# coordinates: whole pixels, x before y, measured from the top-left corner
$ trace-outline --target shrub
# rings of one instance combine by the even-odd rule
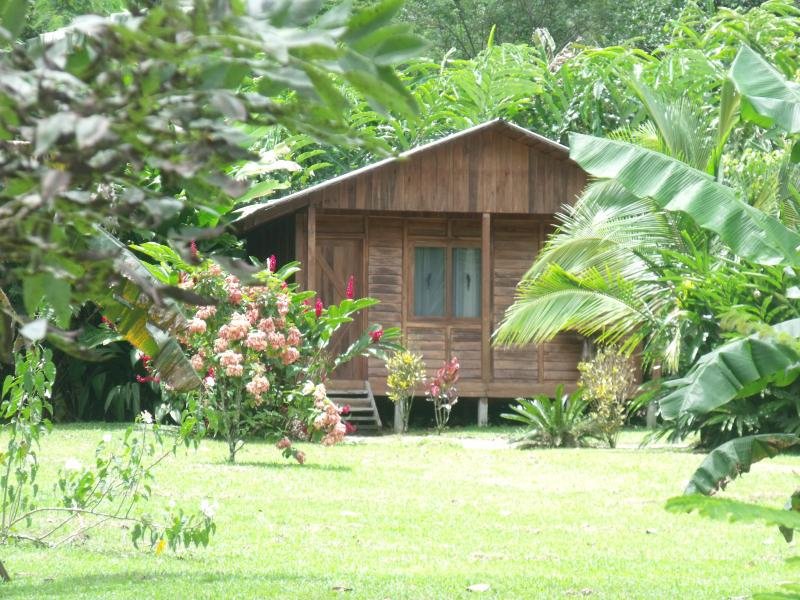
[[[579,363],[578,368],[581,374],[579,384],[584,396],[589,400],[593,408],[591,416],[599,436],[607,442],[611,448],[615,447],[619,433],[625,421],[627,410],[626,403],[636,389],[636,370],[630,359],[609,346],[598,350],[593,359]]]
[[[593,420],[588,414],[589,402],[583,398],[580,388],[571,394],[565,394],[563,384],[556,388],[555,399],[543,394],[530,399],[517,398],[518,404],[511,407],[514,413],[503,413],[501,417],[521,423],[527,428],[520,436],[511,441],[522,446],[567,447],[576,447],[585,445],[587,438],[596,436]]]
[[[0,476],[0,543],[16,540],[25,540],[41,546],[58,546],[80,538],[88,531],[104,523],[115,522],[129,527],[134,545],[146,540],[158,554],[168,547],[176,550],[179,546],[206,545],[215,529],[212,509],[206,500],[195,513],[186,513],[178,508],[164,512],[162,521],[136,514],[135,508],[150,498],[154,467],[177,450],[178,444],[196,442],[203,427],[188,414],[174,435],[166,436],[147,411],[143,412],[117,444],[109,434],[97,444],[94,460],[86,467],[75,459],[67,460],[54,485],[54,502],[48,505],[39,505],[39,465],[38,448],[42,437],[50,431],[51,396],[55,370],[50,350],[33,346],[17,354],[14,374],[5,378],[0,396],[0,414],[5,421],[0,430],[7,447],[0,455],[3,467]]]
[[[452,408],[458,401],[458,394],[455,385],[458,380],[460,366],[457,357],[452,357],[450,361],[446,362],[436,373],[428,385],[426,393],[428,401],[433,402],[436,427],[437,433],[441,433],[446,426],[450,416]]]
[[[388,373],[387,379],[388,395],[389,399],[398,405],[400,409],[402,427],[400,431],[404,433],[408,431],[410,413],[417,385],[425,381],[425,366],[420,355],[416,355],[405,348],[391,355],[386,362]]]
[[[375,327],[362,335],[343,354],[335,355],[329,351],[329,342],[338,328],[352,321],[352,315],[376,303],[374,299],[349,297],[325,308],[314,293],[299,290],[298,285],[286,282],[299,268],[297,263],[289,263],[277,271],[272,257],[268,268],[254,275],[252,285],[245,285],[235,276],[227,273],[215,262],[207,260],[183,276],[182,287],[208,299],[209,304],[196,309],[181,339],[191,356],[192,365],[205,380],[200,400],[210,427],[228,442],[229,462],[234,461],[246,435],[255,433],[294,434],[330,445],[340,441],[348,430],[341,418],[342,410],[328,399],[324,381],[330,372],[358,355],[373,354],[383,358],[383,351],[399,332]],[[304,455],[282,440],[280,446],[284,454],[303,462]]]

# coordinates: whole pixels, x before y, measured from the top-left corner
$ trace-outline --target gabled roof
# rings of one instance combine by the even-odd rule
[[[543,153],[569,160],[569,150],[566,146],[502,119],[494,119],[406,151],[400,154],[360,168],[327,180],[281,198],[251,205],[237,210],[238,215],[232,224],[238,231],[247,231],[261,224],[303,208],[312,202],[316,192],[362,175],[451,142],[490,131],[501,134],[520,143],[537,148]]]

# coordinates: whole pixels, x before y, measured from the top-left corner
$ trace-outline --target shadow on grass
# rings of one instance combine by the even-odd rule
[[[146,586],[148,595],[157,592],[174,592],[180,589],[201,590],[204,583],[217,585],[229,582],[231,589],[242,589],[244,581],[255,587],[269,586],[291,588],[300,580],[307,581],[313,577],[277,573],[256,575],[244,575],[240,573],[212,572],[201,573],[193,572],[163,572],[159,573],[147,570],[138,570],[106,575],[101,573],[40,579],[28,577],[14,579],[9,583],[0,583],[0,598],[66,598],[74,596],[86,597],[96,593],[91,597],[102,598],[121,592],[136,593],[137,586]],[[326,580],[319,578],[319,586],[324,589]],[[158,590],[161,585],[169,589]],[[178,595],[172,597],[187,597]]]
[[[281,470],[287,469],[308,470],[328,471],[333,472],[351,472],[352,468],[345,465],[336,465],[309,463],[302,465],[294,461],[287,460],[287,462],[263,461],[237,461],[233,466],[253,467],[257,468]],[[222,462],[218,464],[231,466],[230,463]]]

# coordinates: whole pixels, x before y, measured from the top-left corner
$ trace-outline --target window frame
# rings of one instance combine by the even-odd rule
[[[408,246],[409,266],[407,281],[408,299],[406,309],[406,317],[409,322],[418,323],[438,323],[449,322],[469,324],[474,324],[481,321],[485,309],[483,301],[483,274],[481,270],[480,302],[481,308],[478,315],[474,317],[455,317],[453,309],[453,248],[470,248],[477,249],[481,255],[481,263],[484,259],[481,240],[467,239],[415,238],[409,240]],[[416,315],[414,301],[415,297],[416,247],[427,248],[438,247],[445,248],[445,293],[444,302],[445,310],[442,316],[424,316]]]

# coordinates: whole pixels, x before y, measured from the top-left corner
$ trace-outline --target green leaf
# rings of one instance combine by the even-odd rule
[[[291,185],[287,182],[283,182],[271,179],[267,179],[254,185],[244,194],[236,199],[237,204],[251,201],[252,200],[272,194],[274,191],[287,188]]]
[[[782,526],[794,529],[800,528],[800,513],[761,506],[729,499],[695,494],[670,498],[666,504],[666,509],[675,513],[697,512],[701,515],[715,520],[728,521],[763,522],[769,525]]]
[[[750,470],[753,464],[765,458],[771,458],[788,449],[800,446],[800,437],[793,434],[762,434],[738,438],[723,444],[709,453],[692,476],[684,491],[685,494],[701,494],[710,495],[725,487],[729,481]]]
[[[747,46],[743,46],[739,51],[731,67],[729,76],[740,94],[747,99],[748,107],[743,112],[744,117],[766,127],[774,125],[791,134],[800,133],[800,84],[788,80],[773,66],[761,56]]]
[[[638,198],[650,198],[662,209],[682,212],[690,216],[699,226],[714,232],[739,256],[764,264],[785,264],[800,266],[800,235],[784,226],[781,222],[746,203],[732,189],[718,183],[710,176],[666,155],[624,142],[578,134],[570,134],[570,156],[592,176],[605,179],[615,179]]]
[[[786,386],[800,376],[800,354],[793,342],[800,336],[800,319],[793,319],[773,326],[773,335],[755,334],[723,344],[701,357],[684,377],[667,382],[666,386],[674,390],[659,401],[662,416],[668,420],[672,420],[706,414],[738,397],[744,397],[755,394],[769,385]]]
[[[28,10],[28,0],[0,0],[0,25],[9,32],[12,40],[17,39],[24,29]]]
[[[403,4],[403,0],[383,0],[356,12],[349,21],[346,33],[343,37],[343,41],[351,43],[389,23],[396,13],[399,11]]]

